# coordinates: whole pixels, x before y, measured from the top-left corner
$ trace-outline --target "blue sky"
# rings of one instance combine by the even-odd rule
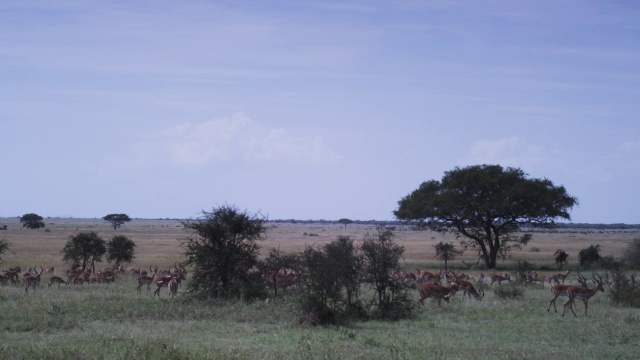
[[[217,205],[229,204],[276,219],[328,219],[391,220],[398,201],[428,179],[441,179],[445,171],[473,164],[498,164],[519,167],[532,178],[548,178],[580,200],[571,213],[573,222],[639,224],[640,131],[640,3],[613,1],[188,1],[2,1],[0,5],[0,111],[3,195],[0,216],[9,217],[35,212],[45,217],[96,217],[122,212],[137,218],[190,218]]]

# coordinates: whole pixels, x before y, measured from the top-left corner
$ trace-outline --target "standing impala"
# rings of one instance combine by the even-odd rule
[[[573,308],[575,299],[582,300],[585,306],[585,316],[587,316],[588,303],[589,299],[593,296],[599,291],[604,292],[602,285],[603,281],[598,273],[598,279],[596,279],[594,274],[592,273],[593,279],[597,284],[591,289],[584,287],[571,287],[567,289],[567,293],[569,300],[564,304],[564,308],[562,316],[564,316],[567,308],[567,305],[576,318],[577,316]]]
[[[44,270],[41,266],[41,270],[38,274],[37,269],[37,264],[34,271],[36,275],[30,274],[25,275],[24,280],[24,281],[26,285],[25,290],[25,294],[29,293],[28,292],[28,288],[31,287],[33,288],[33,292],[35,293],[35,288],[40,282],[40,278]]]
[[[551,291],[554,296],[549,302],[548,313],[550,310],[552,304],[556,313],[557,313],[557,309],[555,303],[558,297],[568,297],[568,289],[573,285],[556,284],[551,287]],[[572,286],[575,287],[580,287],[587,288],[587,283],[586,285],[587,280],[582,274],[578,273],[578,282],[582,285],[578,286]]]
[[[453,295],[459,290],[458,286],[454,283],[448,286],[444,286],[430,282],[426,282],[421,285],[421,288],[419,289],[420,297],[418,301],[421,305],[425,305],[423,303],[426,298],[432,297],[436,299],[439,306],[441,303],[442,298],[447,302],[449,302],[449,298]]]

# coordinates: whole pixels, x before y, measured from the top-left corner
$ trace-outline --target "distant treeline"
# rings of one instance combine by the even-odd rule
[[[556,229],[574,229],[607,230],[640,230],[640,224],[624,224],[622,223],[606,224],[574,223],[556,223]],[[306,224],[342,224],[337,220],[324,220],[326,219],[312,220],[284,219],[279,219],[277,220],[269,220],[268,223],[283,223]],[[369,220],[352,220],[352,224],[383,226],[389,226],[414,225],[403,221],[391,221]],[[528,229],[529,227],[524,226],[523,229]]]

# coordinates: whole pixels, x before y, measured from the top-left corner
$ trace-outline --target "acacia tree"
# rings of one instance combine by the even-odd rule
[[[257,242],[266,238],[265,219],[261,216],[241,211],[233,206],[225,205],[213,209],[211,212],[203,211],[200,219],[183,221],[184,229],[190,233],[189,237],[182,241],[182,245],[185,249],[185,258],[184,266],[194,265],[195,269],[187,290],[199,297],[210,298],[227,298],[244,296],[252,286],[257,274],[259,247]]]
[[[439,242],[437,245],[433,245],[436,251],[435,257],[444,261],[445,263],[445,271],[449,270],[448,269],[448,261],[454,259],[458,256],[463,254],[463,250],[456,249],[454,243],[447,243]]]
[[[135,252],[136,244],[132,240],[127,237],[123,235],[114,236],[106,245],[107,251],[106,261],[110,262],[114,262],[116,267],[120,266],[123,263],[131,263],[135,257]]]
[[[0,239],[0,255],[5,255],[8,250],[10,245],[8,241],[5,239]],[[0,258],[0,263],[2,260],[0,256]]]
[[[345,229],[347,226],[347,225],[353,223],[353,221],[347,218],[341,218],[343,219],[339,219],[338,222],[344,225]]]
[[[569,255],[563,250],[562,249],[558,249],[554,254],[555,258],[555,262],[559,265],[560,269],[562,269],[563,265],[567,260]]]
[[[45,227],[45,224],[43,220],[43,217],[37,214],[33,213],[28,213],[30,214],[25,214],[20,218],[20,222],[24,225],[22,226],[31,229],[37,229]]]
[[[63,262],[68,263],[73,267],[80,267],[83,269],[88,269],[88,265],[92,271],[95,271],[95,262],[102,262],[102,257],[106,251],[105,241],[95,232],[84,232],[70,237],[61,252],[63,256]]]
[[[125,223],[131,221],[131,218],[126,214],[111,214],[104,216],[102,219],[111,223],[111,224],[114,229],[115,230]]]
[[[459,168],[446,172],[441,181],[431,180],[423,183],[415,190],[400,200],[394,214],[398,219],[411,221],[432,230],[441,231],[450,231],[459,238],[463,247],[475,249],[488,269],[494,269],[498,258],[504,259],[512,249],[519,248],[531,239],[531,235],[516,236],[521,230],[522,225],[551,228],[555,227],[555,218],[570,219],[568,210],[579,203],[577,199],[567,194],[566,189],[562,186],[555,186],[550,180],[530,178],[519,168],[503,168],[499,165],[488,165],[484,164]]]

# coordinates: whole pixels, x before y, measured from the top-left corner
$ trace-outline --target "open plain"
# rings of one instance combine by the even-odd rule
[[[24,286],[10,284],[0,288],[0,359],[316,359],[467,359],[557,358],[570,359],[603,358],[635,359],[640,351],[640,309],[617,306],[610,301],[606,284],[604,293],[597,293],[589,303],[589,314],[585,317],[582,302],[577,304],[577,315],[561,317],[563,298],[558,301],[558,313],[547,310],[551,296],[548,285],[523,285],[523,298],[500,299],[487,284],[482,301],[466,299],[460,293],[440,307],[432,300],[427,300],[414,319],[391,322],[369,321],[338,327],[316,327],[298,324],[301,315],[293,291],[278,297],[252,303],[219,301],[199,302],[185,297],[181,288],[176,298],[170,299],[165,289],[159,298],[147,293],[137,294],[135,280],[125,275],[111,284],[90,284],[47,288],[48,275],[43,275],[42,284],[25,295]],[[166,268],[183,258],[180,239],[188,235],[178,220],[134,220],[115,230],[101,219],[75,219],[47,218],[45,229],[33,230],[22,228],[17,218],[2,218],[0,226],[7,225],[0,238],[10,242],[10,250],[2,257],[1,270],[11,267],[54,266],[55,274],[66,278],[60,252],[69,237],[80,232],[94,231],[107,241],[115,235],[125,235],[136,243],[136,260],[127,267],[147,269],[153,265]],[[620,256],[629,242],[640,235],[637,229],[562,229],[555,233],[535,232],[530,244],[498,264],[500,269],[514,274],[515,260],[525,260],[535,265],[540,274],[558,272],[553,255],[558,248],[569,253],[570,280],[574,284],[579,250],[595,244],[601,245],[603,255]],[[367,232],[375,233],[375,225],[357,224],[267,222],[267,239],[261,242],[263,253],[274,247],[286,252],[302,251],[307,246],[328,243],[340,235],[349,235],[359,243]],[[413,231],[407,226],[395,226],[395,241],[405,247],[404,270],[413,271],[416,267],[438,270],[444,265],[436,258],[433,246],[440,241],[458,243],[452,235],[425,231]],[[469,250],[449,265],[475,276],[482,270],[474,253]],[[98,263],[97,268],[107,267],[107,263]]]

